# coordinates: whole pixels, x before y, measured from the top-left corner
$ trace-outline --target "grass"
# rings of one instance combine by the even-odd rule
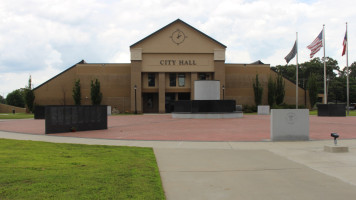
[[[22,113],[14,113],[16,114],[10,113],[0,113],[0,119],[25,119],[32,118],[32,119],[34,118],[34,114]]]
[[[152,148],[123,147],[73,144],[61,144],[41,142],[0,139],[0,199],[109,199],[165,199],[160,177],[154,154]]]

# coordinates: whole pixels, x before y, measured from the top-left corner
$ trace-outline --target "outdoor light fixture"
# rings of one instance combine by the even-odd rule
[[[222,85],[223,95],[223,101],[224,99],[224,93],[225,87],[226,86]]]
[[[137,102],[136,93],[137,87],[138,86],[134,85],[135,95],[135,114],[137,114]]]
[[[331,133],[331,137],[335,138],[334,139],[334,144],[337,145],[337,138],[340,136],[336,133]]]

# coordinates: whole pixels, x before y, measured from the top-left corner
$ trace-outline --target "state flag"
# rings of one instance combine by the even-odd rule
[[[345,32],[345,34],[343,42],[343,47],[342,56],[344,56],[346,52],[347,44],[347,32]]]

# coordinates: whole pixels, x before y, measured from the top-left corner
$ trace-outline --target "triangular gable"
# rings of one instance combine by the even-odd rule
[[[187,30],[196,32],[195,33],[195,35],[200,35],[198,36],[207,40],[205,41],[211,41],[208,43],[213,43],[215,47],[216,48],[221,49],[225,49],[226,47],[225,45],[221,43],[202,32],[190,25],[179,19],[176,20],[160,29],[155,32],[151,34],[139,41],[130,46],[131,49],[137,48],[141,48],[143,44],[144,43],[150,40],[153,40],[154,38],[173,26],[178,25],[183,25],[183,27]],[[166,37],[165,35],[163,39],[167,39],[167,35]],[[186,37],[189,38],[189,36]]]

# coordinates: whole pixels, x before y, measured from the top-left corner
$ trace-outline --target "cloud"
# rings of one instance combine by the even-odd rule
[[[272,65],[285,64],[284,58],[293,46],[296,32],[299,36],[299,63],[309,61],[309,50],[305,47],[313,41],[322,28],[322,24],[326,24],[326,55],[338,60],[341,67],[345,65],[345,57],[341,57],[342,41],[345,31],[345,21],[350,22],[349,31],[349,64],[355,61],[355,41],[352,37],[356,31],[356,26],[352,25],[356,18],[356,14],[353,9],[356,5],[354,1],[341,0],[337,1],[327,0],[211,0],[204,1],[192,0],[175,1],[171,0],[154,0],[150,1],[128,0],[110,0],[106,1],[92,0],[83,1],[79,0],[35,0],[31,1],[21,0],[1,0],[0,5],[0,69],[2,79],[6,75],[7,81],[0,80],[0,93],[7,93],[26,85],[29,74],[33,75],[33,81],[39,84],[51,78],[55,75],[83,59],[90,63],[124,62],[129,64],[129,46],[178,18],[186,22],[227,46],[226,61],[230,63],[248,63],[259,60]],[[15,81],[18,77],[27,81]],[[315,56],[322,56],[322,51]]]

